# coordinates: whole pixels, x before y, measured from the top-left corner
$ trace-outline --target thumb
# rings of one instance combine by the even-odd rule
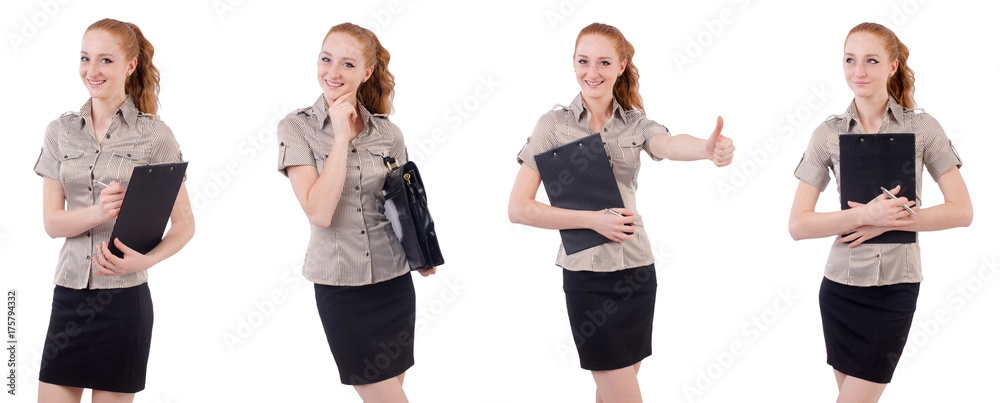
[[[713,146],[720,140],[721,136],[721,132],[724,124],[722,116],[718,116],[717,120],[717,124],[712,134],[708,137],[707,142]]]
[[[862,206],[864,206],[864,204],[852,201],[848,201],[848,205],[850,208],[854,208]]]

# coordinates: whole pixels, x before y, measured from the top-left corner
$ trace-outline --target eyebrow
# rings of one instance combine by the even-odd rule
[[[863,56],[866,57],[882,57],[881,55],[877,54],[867,54]],[[856,56],[852,53],[845,53],[845,56]]]
[[[606,59],[608,60],[612,60],[612,58],[610,57],[604,56],[606,57],[600,57],[596,59],[598,60],[602,60]],[[576,56],[578,57],[589,58],[589,56],[581,54],[577,54]]]
[[[341,57],[341,60],[347,60],[357,62],[357,60],[351,57]],[[321,55],[334,56],[328,52],[325,51],[321,51]]]
[[[114,57],[114,55],[106,53],[102,53],[97,55],[98,57],[105,56]],[[79,52],[84,55],[89,55],[87,52],[83,51]]]

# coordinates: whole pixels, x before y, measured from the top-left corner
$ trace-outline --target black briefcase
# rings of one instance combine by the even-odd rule
[[[439,245],[432,218],[428,209],[425,189],[416,164],[410,160],[401,166],[396,164],[394,158],[388,157],[384,160],[389,171],[382,191],[385,201],[385,213],[403,247],[411,270],[421,270],[445,264]]]

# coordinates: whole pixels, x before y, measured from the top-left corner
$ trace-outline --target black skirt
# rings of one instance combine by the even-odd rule
[[[920,283],[904,283],[884,286],[862,287],[844,285],[824,278],[819,293],[820,309],[827,353],[827,361],[835,370],[850,376],[877,383],[889,383],[902,354],[914,315]]]
[[[563,270],[563,285],[571,329],[583,369],[595,371],[612,370],[628,367],[651,355],[652,326],[657,284],[654,265],[613,272],[596,272]]]
[[[123,393],[135,393],[144,389],[153,322],[153,307],[148,285],[144,283],[130,288],[79,290],[56,286],[54,290],[52,308],[40,366],[39,381],[57,385]]]
[[[340,374],[341,382],[346,385],[360,385],[374,383],[400,375],[414,364],[415,296],[411,275],[407,273],[391,280],[365,286],[334,286],[315,284],[314,288],[318,310],[329,344]]]

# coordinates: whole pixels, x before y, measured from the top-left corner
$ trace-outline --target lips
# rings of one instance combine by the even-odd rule
[[[603,83],[605,81],[596,81],[584,80],[585,83],[589,86],[595,87]]]
[[[108,80],[95,80],[87,79],[87,81],[90,85],[94,86],[98,86],[105,83]]]
[[[328,80],[324,80],[327,85],[332,88],[338,88],[343,86],[345,84],[341,83],[334,83]]]

